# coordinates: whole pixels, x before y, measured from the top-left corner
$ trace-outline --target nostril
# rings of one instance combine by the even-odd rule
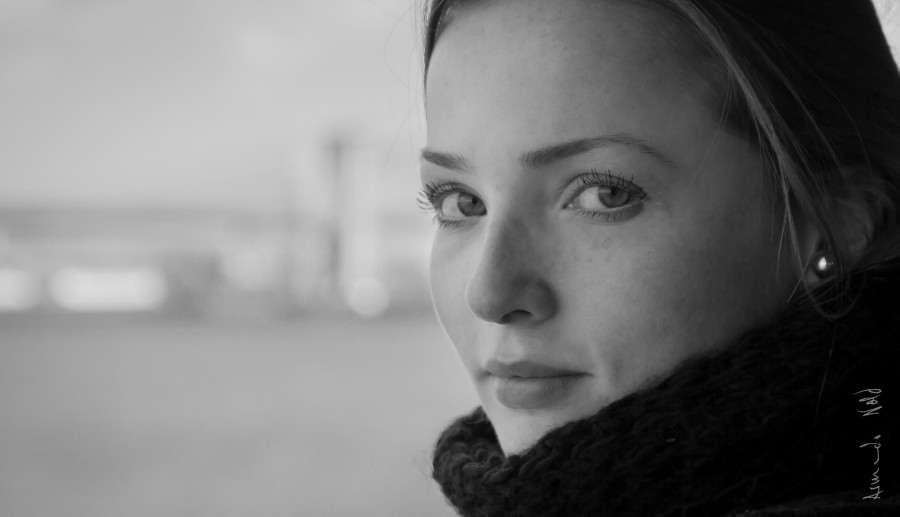
[[[497,323],[502,324],[509,324],[519,320],[530,318],[531,314],[527,311],[523,310],[515,310],[505,314],[498,319]]]

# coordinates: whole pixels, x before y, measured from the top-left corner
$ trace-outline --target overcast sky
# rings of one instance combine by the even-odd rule
[[[420,145],[421,121],[413,0],[0,0],[0,205],[236,206],[261,207],[279,203],[288,177],[321,167],[324,145],[336,133],[347,133],[360,145],[369,147],[377,169],[391,173],[398,182],[415,181],[415,149]],[[899,13],[893,13],[887,31],[897,47]]]

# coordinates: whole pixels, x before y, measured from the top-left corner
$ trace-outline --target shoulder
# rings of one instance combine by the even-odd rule
[[[894,517],[900,514],[900,494],[887,495],[882,493],[878,499],[866,499],[858,492],[845,492],[834,494],[818,495],[786,502],[762,508],[746,510],[730,514],[726,517]]]

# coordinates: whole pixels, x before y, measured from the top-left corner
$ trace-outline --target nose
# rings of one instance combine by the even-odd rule
[[[465,297],[468,308],[482,320],[499,324],[510,324],[516,322],[536,323],[549,319],[557,312],[558,306],[557,298],[547,278],[547,269],[550,258],[541,248],[549,248],[546,242],[542,244],[535,234],[523,220],[499,221],[486,228],[477,266],[466,286]]]

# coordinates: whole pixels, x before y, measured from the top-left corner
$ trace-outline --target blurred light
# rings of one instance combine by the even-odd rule
[[[25,311],[36,306],[40,299],[40,283],[36,275],[26,271],[6,268],[0,268],[0,312],[16,312]]]
[[[51,297],[56,304],[65,309],[77,312],[125,312],[154,310],[160,307],[165,300],[167,292],[166,279],[157,269],[145,267],[132,267],[130,268],[110,268],[98,269],[66,268],[59,271],[51,277],[49,286]]]
[[[371,277],[363,277],[355,280],[350,288],[347,301],[351,309],[358,314],[365,317],[375,317],[381,315],[387,310],[389,303],[389,292],[379,280]]]

